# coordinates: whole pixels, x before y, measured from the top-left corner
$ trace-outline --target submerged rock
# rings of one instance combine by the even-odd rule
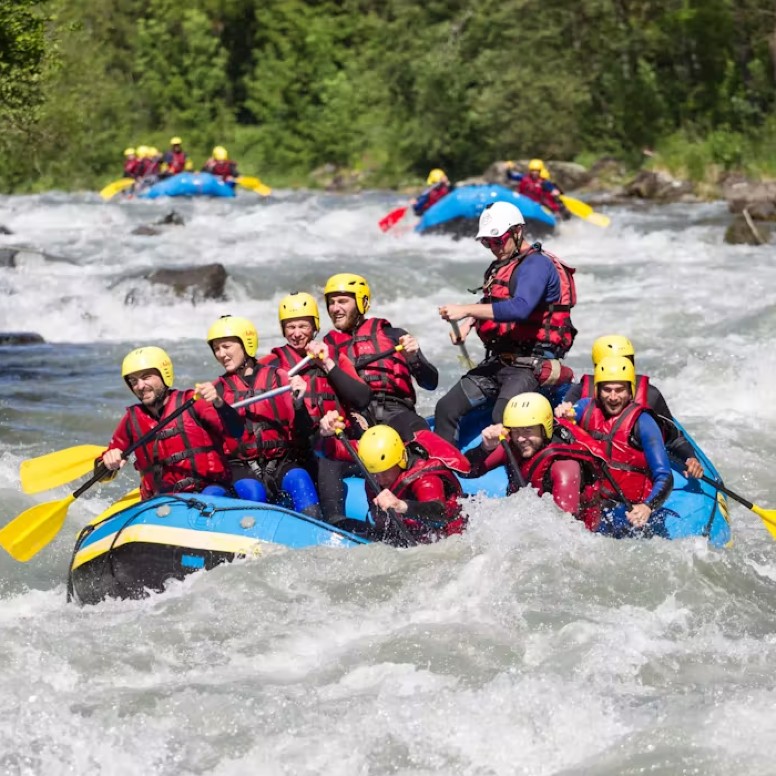
[[[176,210],[172,210],[159,219],[152,223],[155,225],[170,225],[181,226],[185,225],[185,220]]]
[[[755,222],[750,215],[747,219],[748,213],[745,211],[740,214],[736,215],[726,231],[724,237],[724,242],[730,244],[764,245],[770,241],[771,233],[771,227],[767,223],[761,222]]]
[[[131,235],[148,236],[157,236],[162,234],[162,230],[161,230],[149,225],[141,225],[132,230]]]
[[[0,346],[4,347],[13,346],[25,346],[29,345],[46,344],[42,336],[34,332],[0,332]]]
[[[0,225],[0,235],[10,235],[14,233],[10,230],[10,229],[3,225]]]
[[[17,248],[0,248],[0,267],[7,267],[11,268],[16,267],[16,257],[19,251]]]

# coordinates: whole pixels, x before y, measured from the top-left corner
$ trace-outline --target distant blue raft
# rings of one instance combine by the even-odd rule
[[[473,237],[476,235],[479,216],[488,204],[498,201],[505,201],[515,204],[525,217],[528,232],[532,238],[544,236],[553,232],[557,223],[555,217],[534,201],[504,186],[496,184],[463,186],[456,188],[426,211],[414,229],[418,232],[425,234],[449,234],[457,238]]]
[[[211,197],[234,198],[235,194],[234,188],[223,181],[220,177],[204,172],[185,172],[160,180],[136,196],[140,198],[151,199],[162,197],[191,197],[198,196]]]

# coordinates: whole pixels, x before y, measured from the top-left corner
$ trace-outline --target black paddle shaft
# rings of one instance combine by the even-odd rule
[[[518,490],[527,486],[527,482],[523,476],[510,445],[507,439],[501,439],[500,443],[505,452],[508,462],[508,466],[515,481]]]
[[[163,419],[131,445],[122,453],[121,458],[125,460],[137,449],[155,438],[158,433],[166,426],[194,405],[196,398],[192,397],[169,415]],[[102,479],[109,470],[101,462],[93,477],[81,486],[72,494],[74,498],[78,498],[87,490]]]
[[[376,481],[356,452],[349,440],[340,432],[337,436],[361,471],[368,485],[375,493],[379,493],[381,489]],[[417,542],[411,535],[402,521],[398,517],[394,509],[387,509],[388,516],[396,529],[399,536],[407,546],[416,546]]]
[[[705,475],[701,475],[701,477],[697,478],[708,484],[717,490],[732,498],[747,508],[752,510],[755,505],[743,497],[727,488],[724,484],[713,479]],[[671,462],[676,464],[683,469],[686,465],[684,461],[672,455],[670,458]]]

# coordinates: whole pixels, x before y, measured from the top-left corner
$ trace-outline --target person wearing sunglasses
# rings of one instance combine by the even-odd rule
[[[571,347],[577,332],[571,321],[570,311],[576,302],[576,290],[573,276],[575,270],[541,247],[541,243],[530,244],[525,238],[525,221],[520,210],[512,203],[498,201],[489,205],[481,214],[476,239],[491,252],[493,259],[485,273],[483,285],[473,292],[483,294],[476,304],[445,304],[438,308],[443,320],[459,323],[461,339],[465,338],[473,327],[485,346],[486,358],[466,374],[437,404],[435,414],[435,432],[450,442],[457,441],[459,423],[462,417],[475,408],[487,403],[493,404],[492,415],[494,422],[501,422],[506,404],[516,395],[571,382],[574,372],[560,362]],[[451,331],[451,339],[458,345],[459,339]]]

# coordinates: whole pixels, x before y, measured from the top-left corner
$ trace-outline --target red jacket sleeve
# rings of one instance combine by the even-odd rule
[[[550,471],[553,499],[558,507],[576,516],[579,512],[582,477],[581,467],[578,461],[568,460],[559,460],[553,464]]]

